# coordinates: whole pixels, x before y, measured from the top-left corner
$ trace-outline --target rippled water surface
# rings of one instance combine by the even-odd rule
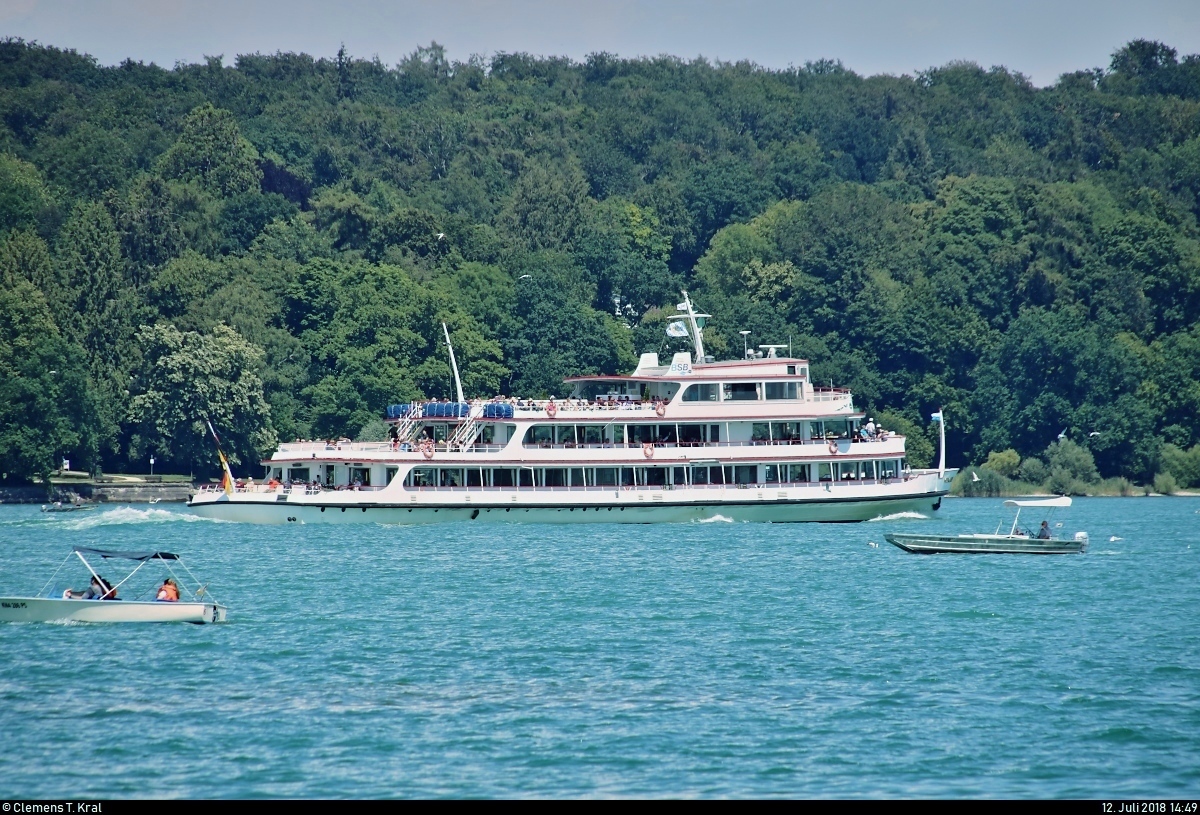
[[[1060,520],[1091,535],[1090,551],[1080,556],[916,556],[885,543],[885,530],[992,531],[1004,513],[999,500],[949,499],[934,517],[905,516],[852,525],[733,524],[548,526],[469,523],[422,528],[363,526],[252,526],[190,519],[179,505],[103,507],[86,514],[44,515],[35,507],[0,507],[0,595],[30,595],[40,590],[74,545],[178,551],[231,610],[228,625],[0,624],[0,797],[763,796],[828,797],[1196,797],[1200,792],[1200,498],[1080,499]],[[80,566],[68,563],[48,591],[86,584]]]

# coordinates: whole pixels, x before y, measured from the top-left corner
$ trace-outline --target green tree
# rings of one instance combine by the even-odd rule
[[[236,119],[229,111],[216,108],[210,102],[192,110],[183,120],[180,135],[175,144],[160,158],[159,169],[166,177],[198,181],[207,189],[217,195],[227,197],[258,189],[262,178],[256,149],[241,135]]]
[[[93,402],[80,350],[62,337],[39,290],[26,280],[18,279],[0,288],[0,466],[5,478],[20,482],[47,478],[62,457],[70,458],[75,466],[86,467],[96,459],[97,441]]]
[[[987,461],[982,467],[992,470],[1005,478],[1014,478],[1019,471],[1021,460],[1019,454],[1014,450],[1010,448],[1003,451],[989,453]]]
[[[55,203],[50,193],[46,188],[41,175],[36,167],[8,153],[0,152],[0,233],[15,229],[38,229],[45,226],[55,207]]]
[[[206,334],[183,332],[167,324],[143,327],[138,333],[144,356],[131,384],[130,421],[136,426],[130,458],[141,459],[153,451],[169,466],[210,469],[218,462],[205,420],[210,421],[221,435],[232,463],[253,463],[277,444],[259,372],[263,358],[262,351],[249,343],[229,327],[221,325]]]

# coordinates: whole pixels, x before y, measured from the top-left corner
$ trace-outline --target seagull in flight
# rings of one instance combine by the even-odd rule
[[[1067,430],[1065,427],[1057,436],[1057,438],[1060,442],[1066,439],[1067,434]]]
[[[446,234],[443,232],[438,232],[440,233],[436,233],[436,237],[440,242],[440,240],[444,240],[446,238]]]
[[[972,472],[972,482],[979,482],[980,480],[979,476],[978,476],[977,472],[973,471]]]
[[[1094,437],[1102,435],[1103,434],[1099,431],[1092,431],[1089,433],[1089,437]]]

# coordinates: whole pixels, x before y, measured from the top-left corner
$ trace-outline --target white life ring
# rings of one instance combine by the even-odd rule
[[[830,441],[828,445],[828,449],[830,453],[834,455],[838,454],[838,444],[834,441]]]
[[[665,408],[665,404],[661,403],[656,407],[656,412],[659,417],[665,416],[666,409]]]
[[[550,418],[554,418],[556,414],[558,409],[556,403],[550,402],[546,407],[546,413]]]
[[[653,444],[649,443],[643,443],[643,454],[645,458],[649,459],[653,458],[654,454],[654,448]]]
[[[433,459],[435,451],[432,444],[426,444],[422,446],[422,452],[423,456],[427,459]]]

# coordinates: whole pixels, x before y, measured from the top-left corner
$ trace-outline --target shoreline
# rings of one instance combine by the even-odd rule
[[[52,483],[49,489],[43,485],[31,485],[8,487],[0,487],[0,504],[48,504],[56,501],[69,502],[78,498],[89,503],[149,503],[153,498],[156,502],[185,503],[198,488],[193,482],[150,483],[126,481],[119,483],[108,483],[102,484],[86,483],[74,484]]]

